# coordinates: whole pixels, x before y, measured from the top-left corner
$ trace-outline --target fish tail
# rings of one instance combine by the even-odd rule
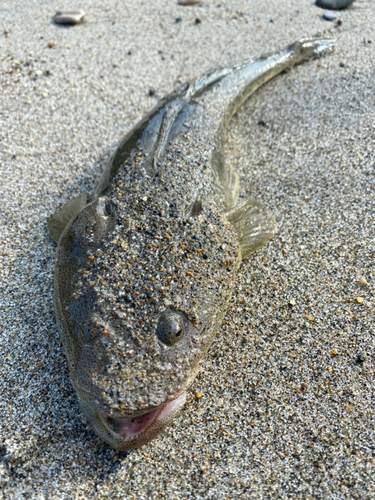
[[[332,51],[334,47],[334,40],[330,39],[301,39],[288,46],[285,50],[285,52],[289,52],[293,57],[294,60],[293,63],[296,64],[304,60],[315,56],[319,56]]]
[[[233,102],[227,108],[227,114],[223,122],[227,124],[229,120],[242,104],[252,93],[269,80],[291,67],[303,61],[312,57],[316,57],[332,51],[334,46],[334,40],[330,39],[301,39],[288,46],[280,52],[272,55],[261,57],[258,59],[247,61],[222,78],[223,98]],[[219,105],[219,94],[215,96]]]

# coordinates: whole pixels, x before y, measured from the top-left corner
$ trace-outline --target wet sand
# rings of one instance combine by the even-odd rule
[[[323,11],[310,1],[264,2],[229,0],[225,2],[203,0],[200,5],[180,6],[176,1],[81,2],[78,6],[86,11],[85,23],[72,27],[58,27],[50,21],[55,11],[50,1],[0,3],[1,98],[0,103],[0,326],[0,497],[16,499],[193,498],[298,498],[369,499],[375,497],[374,375],[375,137],[375,17],[371,1],[357,0],[349,9],[337,12],[339,23],[322,20]],[[255,197],[270,206],[277,218],[280,230],[272,242],[243,264],[231,307],[183,409],[170,427],[149,445],[129,453],[117,452],[105,444],[87,427],[70,384],[66,360],[59,342],[53,309],[53,271],[55,246],[46,231],[46,219],[72,197],[94,188],[110,154],[127,131],[169,91],[180,83],[218,66],[277,50],[301,37],[319,34],[336,38],[335,53],[292,69],[258,90],[235,116],[228,137],[227,158],[241,177],[241,198]]]

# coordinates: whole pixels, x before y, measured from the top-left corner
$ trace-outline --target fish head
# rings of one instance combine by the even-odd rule
[[[195,216],[187,219],[172,210],[167,214],[162,208],[162,202],[149,202],[145,195],[134,208],[101,197],[81,211],[61,238],[57,255],[56,290],[55,297],[58,320],[69,362],[72,381],[80,400],[81,406],[97,433],[116,449],[126,450],[143,445],[165,428],[185,402],[186,391],[198,372],[201,360],[207,351],[221,322],[231,295],[235,275],[240,263],[240,253],[237,239],[232,227],[218,212],[214,206],[206,206]]]

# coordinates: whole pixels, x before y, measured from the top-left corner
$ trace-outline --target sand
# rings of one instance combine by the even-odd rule
[[[374,329],[375,183],[375,16],[371,0],[357,0],[349,9],[337,12],[339,23],[322,20],[323,11],[310,1],[202,0],[201,5],[181,6],[174,0],[82,1],[78,4],[55,5],[47,0],[30,1],[0,2],[0,137],[0,341],[0,496],[7,499],[238,498],[255,499],[280,498],[369,499],[375,497]],[[46,219],[72,197],[94,188],[109,155],[127,131],[171,88],[212,68],[282,48],[299,37],[319,34],[337,39],[335,53],[296,67],[264,86],[243,107],[233,121],[228,138],[227,159],[241,175],[241,198],[256,197],[273,209],[280,227],[274,241],[244,263],[228,314],[183,409],[171,426],[149,445],[129,453],[117,452],[105,444],[87,427],[70,384],[66,360],[60,344],[53,310],[53,269],[55,245],[46,232]],[[72,27],[57,26],[50,20],[58,8],[84,8],[85,23]]]

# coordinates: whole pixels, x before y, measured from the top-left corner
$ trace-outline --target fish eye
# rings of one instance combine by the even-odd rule
[[[172,346],[182,338],[184,333],[184,324],[183,319],[181,315],[175,312],[171,311],[166,311],[160,316],[156,331],[157,336],[161,342],[168,346]]]

